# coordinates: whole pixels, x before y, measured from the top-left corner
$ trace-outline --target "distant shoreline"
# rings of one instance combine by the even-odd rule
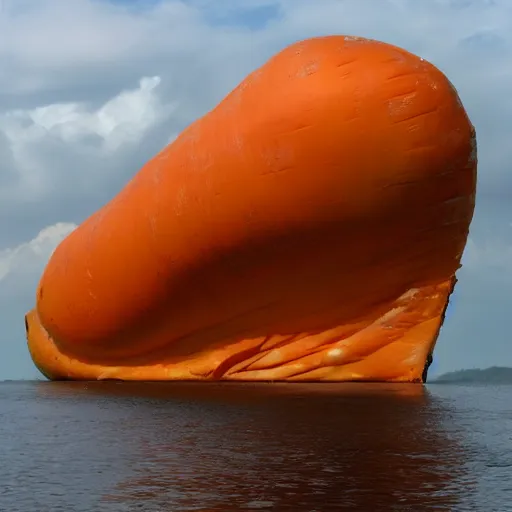
[[[450,372],[443,374],[431,379],[428,379],[427,383],[435,384],[448,383],[468,383],[503,384],[512,384],[512,368],[494,366],[484,369],[468,369]]]

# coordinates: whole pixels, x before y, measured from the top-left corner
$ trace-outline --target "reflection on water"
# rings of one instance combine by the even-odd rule
[[[270,510],[301,512],[348,510],[386,511],[413,510],[456,510],[475,482],[463,461],[465,456],[459,437],[450,430],[450,410],[420,385],[381,385],[231,384],[213,385],[197,384],[41,383],[37,388],[38,399],[71,405],[83,415],[91,412],[92,405],[103,412],[87,419],[99,446],[81,446],[79,455],[85,468],[89,456],[103,445],[117,447],[109,452],[112,482],[101,491],[95,510],[200,511]],[[83,429],[86,424],[78,422],[66,428]]]

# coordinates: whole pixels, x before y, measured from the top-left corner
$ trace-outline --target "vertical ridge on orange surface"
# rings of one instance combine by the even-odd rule
[[[287,47],[246,78],[217,107],[187,128],[178,138],[146,164],[115,198],[85,221],[57,247],[38,285],[36,308],[26,315],[28,344],[35,363],[50,379],[215,380],[421,381],[435,345],[473,215],[476,185],[476,140],[473,128],[452,84],[437,67],[402,49],[381,42],[347,36],[310,38]]]

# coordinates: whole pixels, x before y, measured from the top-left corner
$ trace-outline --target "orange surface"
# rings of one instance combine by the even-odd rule
[[[433,65],[399,48],[378,42],[343,35],[309,39],[289,46],[249,76],[213,110],[187,128],[175,141],[147,163],[116,197],[77,228],[55,249],[38,286],[36,308],[26,315],[29,348],[36,365],[51,379],[198,380],[421,381],[426,361],[434,347],[465,244],[474,207],[476,180],[476,134],[453,86]]]

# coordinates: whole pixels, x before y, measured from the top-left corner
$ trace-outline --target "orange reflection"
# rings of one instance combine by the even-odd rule
[[[267,510],[278,512],[357,510],[399,511],[422,510],[453,510],[471,487],[463,466],[464,449],[446,430],[447,410],[432,398],[423,386],[402,384],[308,384],[290,385],[174,383],[170,384],[106,383],[73,383],[60,386],[61,392],[80,398],[95,396],[107,398],[112,405],[129,403],[138,414],[125,427],[131,440],[129,462],[122,462],[129,474],[101,500],[132,509],[151,510],[228,512],[242,510]],[[46,387],[47,392],[58,389]]]

